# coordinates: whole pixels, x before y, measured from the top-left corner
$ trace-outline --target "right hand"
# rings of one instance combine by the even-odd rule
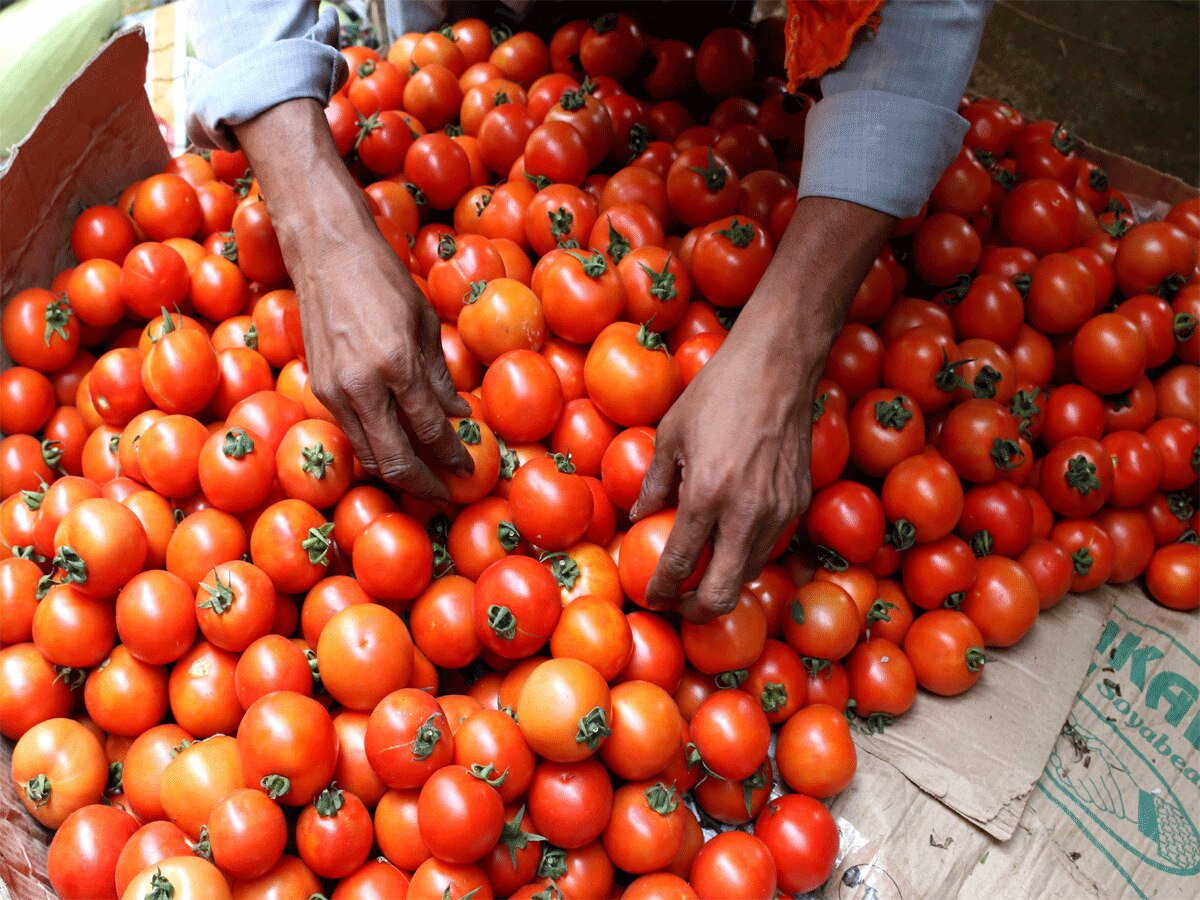
[[[448,490],[426,462],[466,475],[474,469],[471,458],[446,417],[470,415],[470,406],[459,396],[451,380],[441,348],[439,317],[371,222],[358,235],[346,234],[345,240],[323,245],[315,254],[304,254],[299,265],[289,265],[300,305],[310,383],[315,395],[337,418],[365,469],[393,486],[421,499],[449,500]]]

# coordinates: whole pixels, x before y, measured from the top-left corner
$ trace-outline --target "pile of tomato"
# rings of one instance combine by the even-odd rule
[[[473,412],[452,422],[475,462],[470,477],[444,473],[453,502],[440,505],[397,495],[362,471],[346,436],[310,388],[298,311],[265,203],[241,153],[187,154],[76,220],[70,239],[78,265],[11,298],[2,315],[3,343],[17,365],[1,374],[0,497],[0,731],[15,742],[11,787],[34,819],[53,830],[48,876],[61,897],[601,898],[766,897],[820,887],[837,860],[839,832],[823,801],[846,789],[857,767],[851,728],[880,729],[911,708],[919,690],[959,695],[980,679],[990,650],[1014,645],[1065,594],[1143,578],[1155,601],[1185,611],[1200,603],[1196,495],[1200,400],[1200,201],[1180,203],[1161,220],[1136,224],[1127,200],[1059,127],[987,98],[962,102],[971,130],[919,216],[900,222],[856,294],[821,381],[812,414],[812,502],[728,614],[703,625],[643,605],[675,511],[628,521],[654,449],[655,425],[715,351],[768,264],[793,211],[809,96],[782,91],[779,28],[717,29],[698,46],[651,37],[623,15],[567,24],[549,41],[470,20],[398,40],[384,56],[360,46],[344,49],[352,75],[326,111],[333,135],[388,241],[438,313],[449,372]]]

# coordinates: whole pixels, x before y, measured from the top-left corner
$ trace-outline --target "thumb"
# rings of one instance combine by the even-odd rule
[[[630,518],[634,521],[658,511],[665,506],[678,477],[678,468],[674,452],[665,443],[659,442],[656,446],[651,463],[644,477],[639,495],[630,511]]]

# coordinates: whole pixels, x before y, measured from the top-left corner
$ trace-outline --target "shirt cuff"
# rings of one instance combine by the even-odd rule
[[[348,76],[348,64],[338,49],[338,19],[335,11],[329,8],[303,37],[286,39],[253,48],[210,68],[195,58],[187,60],[186,79],[189,107],[187,129],[190,140],[198,146],[232,151],[238,149],[238,143],[230,126],[240,124],[287,100],[311,97],[326,105]]]
[[[958,153],[969,124],[951,109],[916,98],[881,90],[851,90],[826,96],[811,111],[807,123],[799,189],[799,197],[816,196],[847,200],[901,218],[917,215],[942,173]]]

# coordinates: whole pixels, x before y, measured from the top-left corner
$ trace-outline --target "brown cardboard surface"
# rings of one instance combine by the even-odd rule
[[[161,170],[169,158],[143,87],[148,48],[140,28],[114,37],[86,64],[42,116],[32,132],[16,149],[0,177],[0,297],[5,300],[23,287],[48,284],[55,273],[73,263],[67,238],[72,221],[87,204],[112,201],[129,182]],[[9,365],[6,352],[2,363]]]
[[[1072,702],[1073,695],[1090,662],[1092,649],[1117,595],[1111,588],[1102,587],[1086,595],[1070,595],[1058,605],[1040,616],[1028,635],[1016,647],[989,651],[984,676],[967,696],[947,698],[921,693],[913,709],[880,734],[856,736],[860,748],[894,766],[917,786],[1001,841],[1011,837]]]

